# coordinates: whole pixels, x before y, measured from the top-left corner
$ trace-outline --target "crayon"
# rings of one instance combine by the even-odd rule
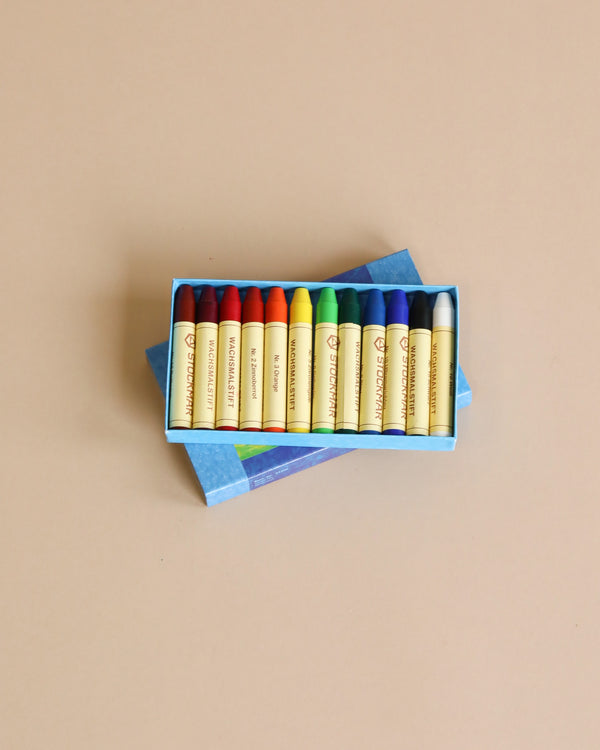
[[[393,290],[386,311],[386,340],[384,374],[383,425],[383,434],[404,435],[406,430],[407,387],[408,383],[408,335],[409,309],[405,293],[401,290]]]
[[[195,333],[196,337],[194,383],[193,421],[192,426],[197,429],[215,429],[216,411],[217,355],[218,327],[218,305],[215,289],[211,286],[205,286],[202,290],[196,306],[196,322]]]
[[[311,427],[312,345],[312,305],[307,288],[300,287],[295,290],[290,307],[290,317],[288,351],[287,425],[288,432],[309,432]]]
[[[219,308],[218,350],[217,363],[217,393],[216,428],[222,430],[237,430],[239,426],[240,348],[241,326],[241,302],[238,289],[234,286],[226,286]]]
[[[195,328],[195,299],[192,287],[186,283],[177,288],[175,295],[173,320],[171,382],[169,409],[169,428],[192,428],[194,376]]]
[[[355,289],[346,289],[343,293],[339,310],[339,322],[338,329],[339,345],[338,352],[336,422],[335,427],[337,433],[357,433],[359,424],[360,386],[361,354],[361,312],[357,293]]]
[[[333,433],[335,427],[337,383],[338,317],[338,306],[335,290],[330,287],[326,287],[321,291],[316,308],[314,350],[314,367],[312,417],[312,431],[318,433]]]
[[[450,294],[446,292],[440,292],[437,296],[433,309],[433,321],[431,359],[430,429],[429,434],[433,436],[449,436],[453,434],[454,411],[453,406],[454,402],[455,340],[455,332],[454,309]]]
[[[382,433],[382,424],[384,377],[385,334],[385,303],[381,290],[374,289],[369,292],[365,309],[362,337],[361,385],[360,400],[359,429],[360,433],[375,434]]]
[[[429,435],[430,372],[431,368],[431,341],[432,313],[427,294],[418,290],[414,295],[409,315],[409,342],[407,421],[406,435]]]
[[[270,289],[265,307],[264,364],[263,395],[263,430],[270,432],[283,432],[286,428],[286,392],[287,368],[288,308],[283,289],[279,287],[274,287]]]
[[[257,431],[262,429],[264,329],[264,305],[259,287],[248,287],[242,309],[241,348],[240,423],[240,430]]]

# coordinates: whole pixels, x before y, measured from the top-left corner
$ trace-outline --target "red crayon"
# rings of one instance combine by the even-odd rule
[[[196,307],[196,336],[195,359],[193,419],[192,428],[197,429],[214,429],[216,421],[217,348],[218,336],[218,305],[215,288],[211,286],[204,286]]]
[[[248,288],[242,308],[242,325],[251,322],[255,322],[264,323],[264,305],[259,287],[252,286]]]
[[[258,431],[262,429],[263,379],[264,321],[264,305],[259,287],[250,287],[247,291],[242,310],[241,351],[240,417],[240,430],[251,431]]]
[[[287,395],[286,391],[287,371],[288,308],[283,289],[279,287],[273,287],[269,293],[265,308],[264,372],[263,403],[263,430],[273,432],[283,432],[286,428],[286,411]]]
[[[195,299],[192,287],[186,283],[176,289],[174,307],[174,321],[172,337],[171,371],[169,421],[169,429],[191,428],[192,424],[194,377],[195,339]]]
[[[219,310],[218,352],[217,361],[217,396],[216,425],[217,429],[230,430],[238,430],[239,424],[240,349],[241,329],[241,301],[237,287],[227,286],[224,291]]]

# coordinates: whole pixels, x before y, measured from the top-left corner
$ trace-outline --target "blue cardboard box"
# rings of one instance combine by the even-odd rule
[[[350,450],[319,447],[224,445],[193,443],[183,445],[203,492],[206,504],[210,507],[345,454]],[[379,258],[335,276],[330,281],[355,283],[388,283],[418,285],[422,280],[408,250],[404,249]],[[165,341],[147,349],[146,355],[164,397],[166,393],[168,376],[168,356],[169,342]],[[466,408],[472,401],[471,387],[459,365],[456,395],[456,402],[458,409]]]
[[[276,432],[254,432],[217,430],[169,429],[170,377],[167,386],[165,417],[165,434],[169,442],[190,444],[201,443],[208,445],[231,445],[319,447],[347,450],[362,448],[378,449],[453,450],[456,442],[456,416],[457,406],[456,389],[459,375],[455,371],[454,384],[455,392],[453,400],[454,418],[453,435],[448,437],[379,435],[365,434],[339,434]],[[457,286],[437,286],[343,282],[325,282],[203,279],[174,279],[172,287],[171,328],[172,332],[175,293],[182,284],[191,284],[198,299],[202,286],[210,285],[216,288],[218,300],[222,297],[225,286],[232,285],[237,287],[243,300],[245,291],[251,286],[259,287],[265,297],[271,287],[278,286],[283,288],[289,305],[294,291],[298,286],[308,288],[314,308],[320,292],[325,286],[331,287],[338,293],[353,287],[357,292],[362,309],[369,291],[376,288],[382,291],[386,300],[394,289],[402,289],[410,300],[415,291],[422,290],[432,297],[439,292],[448,292],[452,297],[455,309],[455,344],[454,361],[458,370],[459,324],[459,299]],[[170,374],[172,363],[172,335],[169,342],[168,370]]]

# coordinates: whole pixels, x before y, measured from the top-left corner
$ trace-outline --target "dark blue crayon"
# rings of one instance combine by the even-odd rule
[[[394,290],[391,295],[386,312],[386,342],[384,376],[383,433],[393,435],[405,435],[406,425],[407,394],[408,384],[408,356],[409,308],[405,293],[401,290]]]
[[[385,332],[385,303],[382,290],[374,289],[369,292],[363,318],[360,407],[359,420],[359,432],[369,434],[380,434],[382,430],[384,378]]]

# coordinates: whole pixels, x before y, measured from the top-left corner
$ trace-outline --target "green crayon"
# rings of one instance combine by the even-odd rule
[[[313,396],[312,419],[312,432],[323,433],[332,433],[335,429],[337,389],[338,320],[338,306],[335,290],[330,287],[322,288],[316,308],[316,316],[314,354]]]

